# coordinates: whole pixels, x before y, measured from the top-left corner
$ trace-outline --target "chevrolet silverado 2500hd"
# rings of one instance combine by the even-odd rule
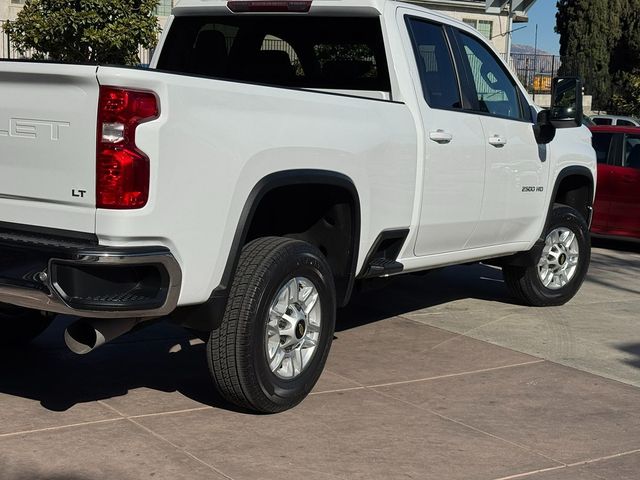
[[[0,62],[0,301],[3,305],[1,343],[26,343],[46,327],[54,313],[80,317],[64,334],[69,348],[83,354],[120,335],[169,314],[175,322],[208,335],[207,355],[213,381],[227,400],[256,411],[277,412],[297,405],[310,391],[322,372],[333,337],[336,308],[347,303],[357,281],[482,260],[502,267],[507,284],[521,302],[534,306],[560,305],[571,299],[581,286],[590,262],[589,226],[596,182],[596,162],[589,131],[581,125],[581,88],[578,79],[556,79],[551,110],[535,109],[521,84],[487,42],[467,25],[417,6],[384,0],[243,1],[183,0],[174,8],[149,70],[83,65],[19,62]]]

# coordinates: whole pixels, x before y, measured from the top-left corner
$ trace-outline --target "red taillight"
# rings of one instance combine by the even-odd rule
[[[96,208],[113,209],[136,209],[144,207],[148,200],[150,176],[149,158],[136,146],[135,139],[136,128],[142,123],[159,118],[158,100],[155,93],[111,87],[100,87],[98,115],[96,180]]]
[[[228,1],[227,5],[230,10],[235,13],[252,12],[299,12],[304,13],[309,12],[312,2],[313,1],[281,1],[259,0],[255,1],[243,0],[238,1]]]

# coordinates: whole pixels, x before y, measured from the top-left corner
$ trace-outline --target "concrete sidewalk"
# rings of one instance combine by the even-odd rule
[[[529,309],[513,304],[501,280],[500,271],[482,266],[450,268],[421,277],[409,276],[397,280],[385,290],[364,294],[339,314],[339,327],[326,371],[312,395],[298,409],[275,416],[256,416],[236,411],[219,401],[210,385],[202,344],[178,329],[162,324],[123,338],[84,358],[65,351],[61,336],[66,320],[62,319],[27,350],[0,354],[0,480],[269,479],[294,478],[481,480],[504,479],[551,480],[638,479],[640,467],[640,330],[638,284],[640,253],[596,249],[591,275],[581,294],[570,305],[557,309]]]

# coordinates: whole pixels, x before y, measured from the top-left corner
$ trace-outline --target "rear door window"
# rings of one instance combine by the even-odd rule
[[[623,160],[623,166],[636,169],[640,169],[640,135],[625,135],[624,149]]]
[[[157,66],[159,70],[286,87],[379,91],[388,92],[391,88],[380,20],[376,17],[329,17],[277,15],[251,16],[242,15],[213,17],[203,16],[177,17],[173,22]]]
[[[423,89],[424,97],[430,107],[444,109],[458,109],[462,108],[459,86],[451,52],[444,30],[443,26],[409,17],[407,20]]]
[[[609,163],[610,154],[613,136],[613,133],[601,133],[597,132],[593,134],[592,143],[593,147],[596,152],[597,156],[597,162],[600,164],[605,164]]]

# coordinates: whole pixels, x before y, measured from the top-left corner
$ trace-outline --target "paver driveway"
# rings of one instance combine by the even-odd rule
[[[275,416],[257,416],[235,411],[218,400],[209,383],[202,344],[178,329],[161,324],[123,338],[84,358],[65,351],[61,336],[66,320],[62,319],[27,350],[0,353],[0,480],[267,479],[298,478],[479,480],[504,479],[556,480],[635,479],[640,478],[640,290],[640,247],[629,251],[596,249],[589,279],[579,296],[568,306],[556,309],[531,309],[512,304],[497,269],[481,266],[451,268],[420,277],[402,277],[384,290],[365,293],[339,315],[339,325],[327,369],[313,394],[295,410]]]

